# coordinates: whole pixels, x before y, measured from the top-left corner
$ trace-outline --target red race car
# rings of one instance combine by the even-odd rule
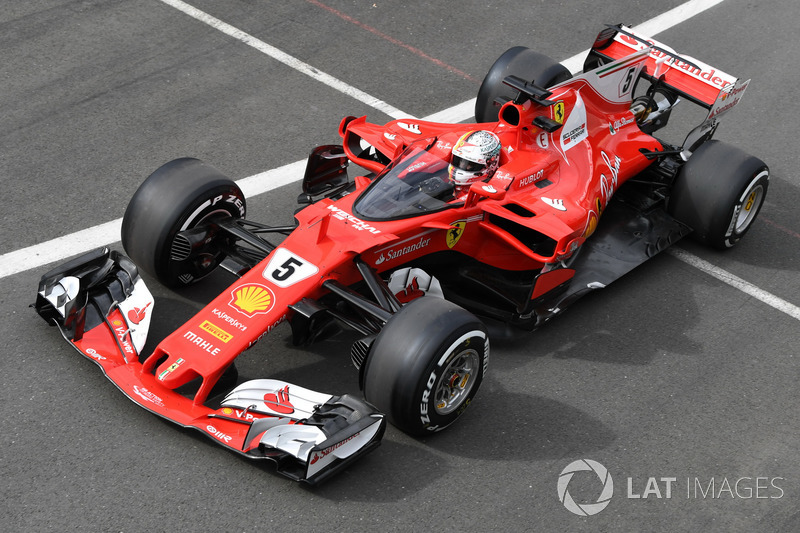
[[[409,119],[377,125],[349,116],[339,126],[343,144],[318,147],[310,156],[293,225],[271,227],[245,219],[246,200],[236,183],[200,160],[185,158],[167,163],[147,178],[132,198],[123,218],[122,243],[130,258],[106,248],[84,255],[42,276],[34,308],[79,351],[96,362],[121,391],[142,407],[182,426],[196,428],[223,445],[249,457],[274,459],[280,472],[299,480],[316,483],[378,445],[387,421],[415,436],[445,429],[463,413],[477,392],[490,361],[487,324],[500,323],[534,330],[584,294],[603,287],[688,234],[713,247],[730,248],[749,230],[762,205],[768,188],[768,169],[762,161],[713,138],[720,117],[738,104],[748,84],[619,25],[602,30],[588,55],[583,73],[575,76],[554,60],[522,47],[509,49],[493,64],[478,93],[475,124],[445,124]],[[237,357],[283,321],[290,324],[295,344],[319,341],[339,326],[359,333],[350,353],[365,397],[323,394],[275,379],[239,380],[234,363]],[[238,277],[208,305],[159,343],[152,353],[142,353],[153,310],[153,299],[139,274],[139,268],[171,288],[195,283],[220,265]],[[678,147],[657,138],[677,103],[684,100],[706,109],[705,118]],[[368,170],[366,176],[348,178],[349,161]],[[269,233],[283,239],[277,245],[265,239]]]

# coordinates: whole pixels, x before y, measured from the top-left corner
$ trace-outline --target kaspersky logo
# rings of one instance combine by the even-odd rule
[[[613,480],[606,467],[595,461],[588,459],[580,459],[569,464],[560,474],[557,487],[559,499],[566,509],[579,516],[590,516],[599,513],[609,504],[613,494]],[[590,476],[592,487],[596,487],[598,496],[595,502],[576,502],[568,490],[575,474],[583,471],[592,472],[597,476]],[[575,483],[590,483],[585,475],[575,479]]]

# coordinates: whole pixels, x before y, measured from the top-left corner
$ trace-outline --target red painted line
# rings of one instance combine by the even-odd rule
[[[426,60],[431,62],[440,67],[463,78],[476,83],[481,83],[468,74],[435,58],[430,56],[421,50],[383,33],[375,28],[361,22],[347,15],[336,9],[326,5],[317,0],[306,0],[307,2],[327,11],[342,19],[355,25],[397,46],[401,47]]]
[[[795,238],[800,239],[800,233],[799,233],[781,225],[769,219],[759,215],[759,220],[763,221],[764,223],[782,231],[791,236]]]

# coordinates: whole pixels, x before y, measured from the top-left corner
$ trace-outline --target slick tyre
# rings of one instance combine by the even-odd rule
[[[376,339],[365,364],[364,381],[364,393],[367,400],[384,412],[391,423],[409,435],[422,436],[444,429],[461,416],[474,397],[483,379],[489,359],[489,343],[485,326],[473,315],[457,305],[440,298],[426,296],[415,299],[406,305],[389,320]]]
[[[522,46],[518,46],[509,49],[498,58],[489,70],[479,89],[476,101],[475,116],[477,122],[493,122],[498,120],[499,106],[495,105],[495,99],[502,97],[513,99],[517,94],[516,90],[504,84],[503,80],[510,75],[515,75],[527,81],[533,81],[540,87],[547,88],[567,80],[571,77],[570,71],[552,58]]]
[[[224,237],[218,234],[205,242],[192,244],[178,233],[201,227],[216,220],[244,217],[246,210],[245,196],[236,184],[213,167],[197,159],[181,158],[167,163],[158,169],[143,182],[131,199],[123,217],[121,236],[124,249],[138,266],[167,286],[178,287],[189,285],[203,278],[216,268],[224,258]]]
[[[743,237],[753,224],[764,202],[768,188],[769,172],[767,165],[761,160],[735,147],[712,139],[695,150],[677,175],[668,206],[670,214],[693,229],[693,239],[709,246],[720,249],[731,248]]]

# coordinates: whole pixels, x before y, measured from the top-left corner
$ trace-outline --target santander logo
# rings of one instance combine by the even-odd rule
[[[146,309],[150,306],[151,302],[148,302],[143,308],[135,307],[128,311],[127,315],[128,321],[134,324],[137,325],[145,318],[146,314]]]
[[[736,80],[736,78],[714,68],[709,65],[689,56],[682,56],[687,62],[682,61],[678,58],[671,55],[676,53],[673,49],[657,41],[651,39],[647,39],[643,42],[624,34],[617,34],[614,39],[634,50],[641,50],[647,47],[648,45],[657,46],[662,49],[651,48],[650,56],[656,59],[667,58],[665,63],[673,68],[681,70],[686,74],[709,85],[722,88],[732,85]]]
[[[294,407],[290,401],[289,392],[289,385],[286,385],[284,388],[279,390],[274,393],[268,393],[264,395],[263,401],[269,409],[275,412],[283,414],[291,414],[295,411]]]

